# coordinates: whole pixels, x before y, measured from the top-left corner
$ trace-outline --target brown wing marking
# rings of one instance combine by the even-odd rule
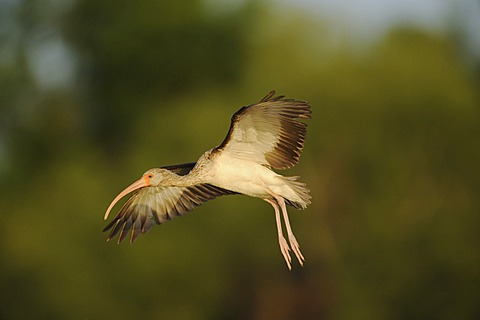
[[[182,176],[186,175],[192,170],[196,163],[197,162],[189,162],[191,163],[186,163],[177,165],[173,165],[161,167],[162,169],[166,169],[173,172],[174,173]]]

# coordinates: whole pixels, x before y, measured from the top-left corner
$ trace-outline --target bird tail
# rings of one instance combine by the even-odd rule
[[[298,181],[299,176],[294,176],[292,177],[282,177],[286,183],[291,189],[293,192],[293,196],[285,198],[286,203],[298,209],[305,209],[311,202],[311,197],[309,193],[311,191],[307,188],[305,183]]]

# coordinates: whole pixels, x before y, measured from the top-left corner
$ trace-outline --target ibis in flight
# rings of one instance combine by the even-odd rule
[[[300,120],[311,119],[311,109],[307,102],[277,96],[273,90],[257,103],[242,107],[232,116],[229,130],[226,137],[220,145],[204,153],[196,162],[151,169],[145,172],[141,178],[126,188],[112,201],[103,218],[107,219],[111,210],[120,199],[133,192],[131,196],[122,207],[114,219],[102,231],[111,230],[107,240],[113,239],[118,233],[118,244],[130,233],[130,242],[134,242],[139,235],[148,231],[155,223],[160,224],[190,211],[207,201],[223,195],[241,194],[262,199],[270,204],[274,209],[280,249],[289,269],[291,269],[291,249],[302,266],[305,259],[300,250],[299,245],[291,229],[286,206],[292,206],[297,209],[305,209],[310,203],[311,198],[305,184],[299,181],[297,176],[287,177],[278,174],[271,169],[281,170],[293,167],[299,160],[306,135],[306,124]],[[281,219],[282,214],[288,239],[288,244],[283,235]]]

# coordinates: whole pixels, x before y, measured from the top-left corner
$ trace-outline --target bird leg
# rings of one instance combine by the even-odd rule
[[[286,262],[289,269],[290,271],[291,269],[291,257],[289,253],[290,249],[283,235],[281,223],[280,214],[278,205],[274,200],[268,199],[264,199],[264,200],[272,205],[275,211],[276,222],[278,234],[278,239],[281,252]]]
[[[288,214],[284,199],[282,197],[278,196],[272,192],[270,194],[274,197],[277,202],[282,210],[284,220],[290,245],[298,260],[301,266],[303,266],[303,262],[306,260],[300,250],[299,245],[295,237],[291,228],[288,216]]]
[[[280,197],[279,196],[280,199],[279,204],[282,210],[284,220],[290,245],[298,260],[301,266],[303,266],[303,262],[306,260],[300,250],[299,245],[295,237],[291,228],[288,216],[287,210],[284,199]]]

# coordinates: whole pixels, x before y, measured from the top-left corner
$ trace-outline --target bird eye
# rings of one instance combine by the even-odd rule
[[[148,177],[149,179],[153,178],[153,174],[149,174]]]

